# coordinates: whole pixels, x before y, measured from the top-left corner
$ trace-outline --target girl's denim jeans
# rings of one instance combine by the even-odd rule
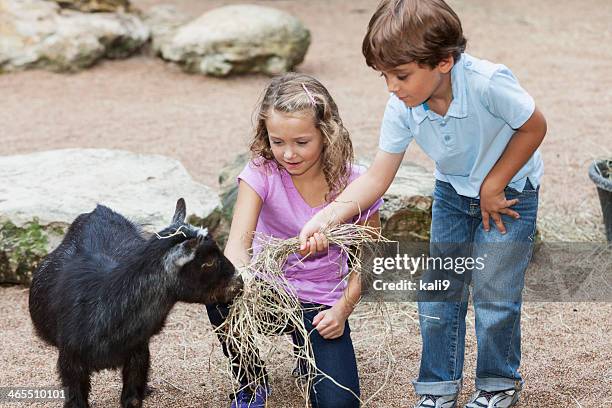
[[[532,253],[535,232],[538,203],[538,191],[528,180],[522,193],[507,187],[505,193],[508,200],[518,198],[519,202],[511,208],[521,215],[517,220],[503,214],[502,219],[507,230],[506,234],[501,234],[491,219],[489,232],[484,232],[479,200],[459,195],[449,183],[436,181],[432,214],[430,257],[469,257],[482,260],[481,264],[465,275],[456,296],[444,301],[420,301],[418,307],[423,346],[419,376],[413,383],[417,394],[446,395],[456,394],[461,390],[464,359],[466,324],[465,319],[467,310],[470,287],[474,306],[477,349],[476,389],[494,391],[521,388],[523,382],[518,371],[521,357],[521,340],[520,321],[524,275]],[[436,276],[436,271],[429,270],[425,275]]]
[[[312,323],[319,311],[329,307],[311,303],[302,303],[305,328],[310,334],[310,339],[317,368],[325,373],[335,381],[351,391],[341,388],[328,378],[320,375],[315,376],[310,394],[310,400],[312,408],[357,408],[361,405],[358,398],[360,393],[358,372],[349,323],[346,320],[344,334],[337,339],[327,340],[320,336]],[[258,356],[250,356],[249,361],[256,361],[255,367],[248,367],[246,363],[242,363],[242,356],[233,350],[227,350],[225,343],[221,341],[223,351],[226,356],[231,358],[234,375],[242,384],[246,384],[246,374],[244,370],[255,370],[267,383],[267,376],[263,363]],[[215,328],[223,323],[229,312],[229,305],[223,304],[211,304],[206,306],[207,311],[210,321]],[[290,327],[286,327],[285,332],[291,334],[295,346],[303,346],[305,340]],[[301,371],[306,371],[299,367]]]

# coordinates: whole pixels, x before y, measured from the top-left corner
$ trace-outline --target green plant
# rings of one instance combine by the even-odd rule
[[[17,281],[21,283],[28,283],[30,279],[32,271],[38,263],[47,253],[48,240],[45,230],[36,218],[20,227],[16,226],[13,222],[7,221],[0,225],[0,254],[4,254],[5,259],[8,260],[8,269],[13,271]]]

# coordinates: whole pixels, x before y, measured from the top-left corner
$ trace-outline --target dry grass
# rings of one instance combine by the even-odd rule
[[[252,107],[269,78],[258,76],[220,80],[184,74],[174,67],[146,57],[136,57],[128,60],[107,62],[77,75],[60,75],[39,71],[0,76],[2,94],[0,154],[16,154],[65,147],[121,148],[137,152],[168,155],[181,161],[196,180],[215,187],[219,168],[246,148]],[[451,0],[451,4],[462,18],[470,54],[509,66],[546,116],[549,130],[542,149],[545,164],[539,220],[543,236],[560,241],[604,241],[597,191],[587,175],[587,169],[594,159],[611,158],[610,135],[612,102],[610,69],[612,48],[600,45],[610,39],[609,23],[612,7],[609,0],[593,0],[585,4],[564,0],[497,2],[482,0]],[[522,373],[527,382],[520,407],[575,407],[612,405],[611,303],[529,303],[524,306]],[[360,49],[362,36],[376,2],[365,0],[325,2],[253,1],[258,4],[272,5],[297,15],[313,33],[313,44],[300,70],[320,78],[335,97],[359,155],[371,154],[376,148],[380,122],[387,97],[382,80],[364,64]],[[232,386],[226,375],[226,363],[202,306],[179,304],[169,316],[166,329],[152,341],[152,369],[150,383],[157,389],[144,405],[150,407],[227,407]],[[27,309],[27,290],[16,287],[0,288],[0,386],[56,384],[56,351],[34,337]],[[389,346],[396,359],[389,385],[370,402],[372,407],[408,407],[415,398],[409,381],[417,375],[421,344],[415,310],[412,304],[389,304],[394,336]],[[372,395],[384,379],[385,368],[371,351],[379,347],[379,338],[370,334],[381,324],[369,304],[361,304],[350,318],[364,398]],[[290,343],[279,336],[278,367],[270,376],[274,387],[271,408],[300,407],[303,403],[290,375],[294,361],[288,357]],[[92,408],[117,406],[121,384],[119,373],[106,371],[93,377]],[[463,402],[472,389],[476,347],[472,326],[468,331]],[[171,2],[194,16],[226,2],[220,0]],[[433,163],[413,143],[405,157],[432,170]],[[145,9],[166,0],[133,0],[135,4]]]
[[[529,303],[524,306],[523,321],[523,362],[521,371],[526,381],[521,407],[567,407],[608,406],[612,400],[612,370],[609,363],[612,359],[611,323],[612,305],[608,303]],[[152,366],[150,383],[156,390],[145,402],[145,407],[217,408],[229,406],[229,396],[233,385],[226,373],[227,362],[201,305],[178,304],[169,316],[166,327],[151,343]],[[42,343],[34,336],[27,309],[27,290],[19,287],[0,287],[0,386],[51,385],[58,383],[55,367],[58,351]],[[417,375],[421,348],[416,309],[411,303],[388,304],[388,312],[394,335],[389,347],[395,358],[394,367],[387,386],[369,403],[372,408],[409,407],[415,397],[409,381]],[[379,333],[384,323],[379,321],[373,304],[360,304],[349,320],[356,351],[363,398],[371,397],[384,380],[387,367],[372,351],[380,346],[379,338],[371,333]],[[304,400],[295,387],[291,373],[295,360],[288,357],[292,347],[286,337],[275,337],[279,352],[269,357],[277,366],[271,374],[273,393],[270,399],[270,408],[290,408],[303,406]],[[103,371],[93,376],[92,408],[118,406],[121,383],[119,371]],[[473,331],[473,313],[470,308],[466,353],[465,384],[462,401],[466,400],[472,389],[476,346]],[[42,407],[52,407],[52,404],[36,404]]]
[[[522,325],[523,339],[523,362],[521,371],[526,382],[520,407],[565,407],[606,406],[612,403],[612,370],[609,363],[612,359],[612,320],[612,303],[525,303],[523,311]],[[152,367],[149,381],[155,392],[144,403],[150,407],[224,407],[229,405],[229,396],[235,384],[228,376],[227,362],[201,305],[178,304],[168,317],[166,327],[151,343]],[[384,303],[386,319],[381,319],[380,304],[362,302],[350,317],[351,331],[357,357],[363,399],[368,401],[368,406],[381,408],[410,406],[415,398],[410,382],[417,374],[421,348],[416,307],[411,303]],[[43,343],[34,336],[27,308],[27,289],[16,287],[0,287],[0,328],[2,332],[0,352],[0,386],[50,386],[58,383],[55,367],[57,351]],[[306,406],[306,400],[290,374],[295,364],[292,341],[286,336],[270,336],[264,345],[273,393],[270,399],[270,408],[288,408]],[[93,375],[92,408],[117,406],[121,387],[121,380],[119,371],[104,371]],[[464,384],[461,401],[465,402],[473,389],[476,348],[473,310],[469,307]],[[54,406],[50,404],[32,404],[32,406]]]
[[[288,256],[300,250],[298,238],[283,240],[257,233],[255,239],[256,245],[261,248],[250,264],[241,271],[246,286],[242,294],[234,300],[226,321],[217,329],[228,350],[241,357],[235,365],[234,369],[244,374],[248,384],[266,384],[265,371],[270,372],[270,367],[264,368],[263,361],[275,361],[270,358],[261,358],[262,352],[267,356],[282,354],[274,338],[289,331],[304,340],[302,345],[290,347],[289,358],[294,358],[303,370],[303,381],[295,381],[307,407],[313,382],[326,378],[341,388],[353,393],[317,367],[310,339],[310,333],[304,322],[304,311],[300,301],[285,277],[284,271]],[[367,245],[385,241],[378,229],[362,225],[344,224],[322,230],[330,245],[339,248],[342,259],[346,259],[351,267],[342,278],[342,282],[347,282],[353,273],[366,282],[368,271],[362,270],[361,257],[361,248]],[[383,302],[377,302],[378,321],[388,323],[378,332],[374,332],[380,339],[381,346],[373,350],[388,368],[385,378],[389,377],[393,357],[385,347],[390,339],[391,333]],[[232,367],[228,365],[228,377],[233,378]],[[338,265],[339,273],[342,273],[342,265]],[[364,407],[368,401],[362,401]]]

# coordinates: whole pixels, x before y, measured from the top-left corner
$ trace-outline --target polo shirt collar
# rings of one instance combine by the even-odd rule
[[[465,58],[461,58],[453,67],[451,71],[451,78],[453,98],[448,110],[447,115],[457,118],[465,118],[467,115],[467,95],[465,79],[465,71],[464,66]]]
[[[454,65],[451,71],[451,82],[453,97],[446,116],[451,116],[457,118],[465,118],[467,115],[467,94],[465,81],[464,60],[466,58],[462,58],[458,63]],[[412,114],[415,122],[420,123],[428,117],[428,109],[424,103],[412,109]]]
[[[414,119],[416,123],[420,124],[428,116],[427,113],[427,108],[426,110],[425,105],[424,103],[414,108],[412,108],[412,114]]]

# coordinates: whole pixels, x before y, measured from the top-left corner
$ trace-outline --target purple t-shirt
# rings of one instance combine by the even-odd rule
[[[283,239],[296,237],[306,223],[315,214],[328,204],[312,207],[306,203],[295,187],[290,175],[285,169],[279,169],[276,163],[271,162],[257,166],[250,161],[237,178],[245,182],[264,200],[257,223],[256,232]],[[342,279],[348,271],[347,260],[336,246],[330,246],[328,252],[308,257],[301,261],[298,254],[290,255],[285,266],[285,277],[295,290],[299,299],[303,302],[309,302],[332,306],[339,300],[348,284]],[[369,208],[362,211],[361,221],[375,213],[383,203],[381,198]],[[366,170],[362,167],[352,166],[349,182],[354,180]],[[254,240],[253,251],[256,255],[259,251],[256,240]],[[352,222],[360,221],[357,215]]]

